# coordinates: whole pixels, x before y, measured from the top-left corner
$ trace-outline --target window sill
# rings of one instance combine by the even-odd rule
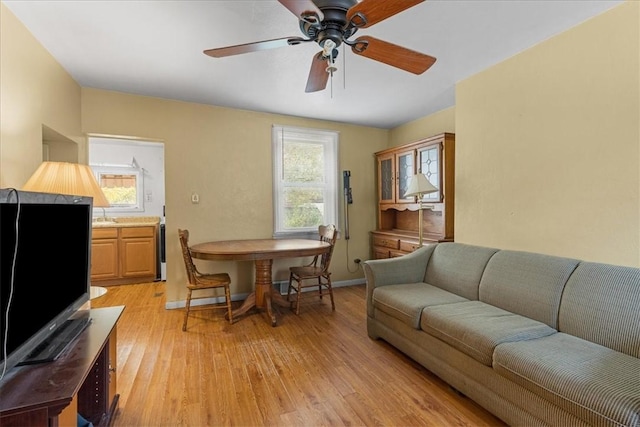
[[[273,239],[300,239],[315,240],[319,239],[318,230],[312,231],[288,232],[280,232],[272,234]]]

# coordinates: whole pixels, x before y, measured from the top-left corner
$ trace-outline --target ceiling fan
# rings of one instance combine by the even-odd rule
[[[369,36],[363,36],[350,40],[358,29],[369,27],[394,15],[420,3],[425,0],[344,0],[277,0],[298,18],[301,31],[305,37],[289,37],[205,50],[205,54],[216,58],[229,56],[310,42],[315,42],[323,49],[313,57],[305,92],[315,92],[325,89],[330,75],[337,69],[333,65],[338,53],[337,48],[343,43],[351,48],[354,53],[395,67],[416,74],[422,74],[435,63],[436,58]]]

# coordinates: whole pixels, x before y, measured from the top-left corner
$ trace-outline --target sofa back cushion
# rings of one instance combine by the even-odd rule
[[[479,299],[484,302],[511,312],[542,322],[555,329],[558,329],[558,313],[563,289],[568,279],[579,263],[579,260],[526,252],[506,250],[501,250],[494,255],[488,263],[480,283],[479,292]]]
[[[559,330],[564,332],[635,357],[640,359],[640,269],[596,263],[581,262],[566,284],[560,305]]]
[[[499,249],[495,249],[452,242],[445,242],[437,245],[429,261],[425,276],[425,282],[471,300],[478,300],[478,286],[487,262]]]

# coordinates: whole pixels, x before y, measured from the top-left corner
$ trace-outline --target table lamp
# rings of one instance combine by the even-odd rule
[[[23,190],[28,191],[93,197],[93,207],[106,207],[111,206],[95,178],[93,172],[89,166],[80,164],[63,162],[54,162],[46,161],[41,164],[23,187]]]
[[[422,247],[423,243],[423,195],[439,191],[438,189],[430,183],[424,174],[419,173],[414,175],[410,178],[407,190],[405,194],[406,197],[417,196],[420,204],[419,211],[419,246]]]

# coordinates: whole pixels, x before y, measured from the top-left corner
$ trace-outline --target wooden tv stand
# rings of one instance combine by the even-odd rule
[[[110,425],[117,408],[119,396],[116,392],[116,326],[125,306],[90,309],[91,323],[63,353],[58,359],[52,362],[17,367],[7,372],[0,387],[0,427],[27,426],[38,426],[51,427],[72,425],[76,426],[76,415],[79,413],[96,427]]]

